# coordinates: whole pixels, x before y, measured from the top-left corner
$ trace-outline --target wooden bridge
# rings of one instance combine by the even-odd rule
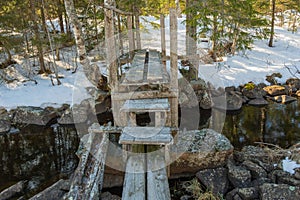
[[[109,85],[111,89],[112,108],[114,119],[114,125],[122,129],[119,141],[126,153],[122,156],[126,163],[126,167],[122,198],[124,200],[141,200],[145,199],[152,200],[171,200],[168,182],[169,171],[166,166],[169,164],[169,146],[173,141],[171,130],[178,127],[178,65],[177,61],[178,57],[177,52],[177,14],[176,9],[170,8],[170,69],[167,69],[166,64],[162,62],[162,57],[159,51],[146,49],[134,51],[133,46],[133,34],[132,30],[128,30],[130,56],[132,60],[130,69],[120,75],[118,68],[116,50],[116,44],[113,38],[114,33],[113,10],[106,10],[105,17],[105,29],[107,61],[109,68]],[[154,117],[154,123],[149,126],[140,126],[137,122],[137,113],[147,113]],[[161,28],[162,54],[164,57],[166,51],[164,30],[164,24]],[[129,26],[132,24],[131,17],[127,18]],[[164,23],[163,16],[160,21]],[[152,153],[147,153],[149,149]]]
[[[117,92],[115,91],[112,95],[114,118],[118,126],[124,127],[121,134],[119,141],[125,152],[133,152],[141,154],[129,156],[125,153],[126,169],[122,199],[126,200],[129,199],[158,199],[156,200],[170,199],[170,195],[168,181],[168,173],[166,168],[169,156],[168,147],[173,141],[171,130],[172,127],[177,127],[177,123],[178,117],[177,113],[178,101],[177,88],[172,88],[171,81],[173,77],[167,72],[166,65],[162,63],[160,53],[154,50],[141,50],[136,53],[132,62],[132,66],[122,77]],[[154,115],[154,122],[152,126],[137,126],[136,116],[140,113],[148,113]],[[163,146],[163,151],[158,150],[154,155],[145,154],[150,146]]]
[[[122,129],[119,141],[125,153],[123,157],[126,163],[126,170],[123,188],[122,199],[126,200],[133,199],[141,200],[145,199],[154,200],[170,200],[170,194],[168,180],[169,171],[167,166],[169,162],[169,146],[173,141],[171,130],[178,127],[178,81],[177,75],[178,71],[177,56],[177,19],[175,10],[171,10],[170,17],[170,34],[171,38],[170,47],[171,56],[170,59],[171,67],[167,70],[166,63],[162,61],[161,53],[156,50],[147,49],[136,51],[132,60],[131,67],[119,78],[117,68],[110,68],[110,81],[113,113],[115,126],[121,127]],[[153,124],[146,126],[140,126],[137,122],[137,114],[146,113],[154,117]],[[153,153],[146,153],[149,149]]]

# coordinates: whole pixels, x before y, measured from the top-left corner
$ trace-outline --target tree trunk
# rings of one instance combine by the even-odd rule
[[[73,0],[64,0],[65,4],[66,11],[73,28],[78,55],[80,64],[82,65],[84,73],[87,78],[93,85],[97,87],[100,84],[101,80],[101,74],[98,67],[92,67],[91,68],[89,59],[87,57],[85,45],[84,43],[85,43],[82,32],[82,27],[80,22],[78,19],[75,9]]]
[[[268,46],[271,47],[273,47],[274,33],[275,35],[274,30],[275,18],[275,14],[276,0],[272,0],[272,12],[271,27],[271,32]]]
[[[63,2],[60,0],[58,0],[58,7],[57,14],[58,16],[60,29],[61,33],[65,33],[64,23],[63,16],[64,11]]]
[[[194,79],[198,79],[198,71],[199,61],[197,55],[197,39],[196,34],[197,36],[197,31],[196,24],[191,22],[194,15],[195,14],[190,12],[188,13],[187,13],[186,32],[186,55],[192,66],[189,67],[189,72],[188,79],[190,80]],[[195,3],[195,1],[193,0],[186,0],[186,6],[187,8],[191,8]]]
[[[49,42],[52,55],[55,75],[57,81],[57,85],[61,85],[61,81],[59,79],[58,75],[58,71],[56,63],[55,55],[54,50],[52,43],[51,37],[49,32],[47,28],[46,31],[48,38]],[[42,5],[41,9],[44,10],[44,0],[42,0]],[[56,33],[54,29],[54,33],[56,36]],[[50,19],[51,24],[53,24],[51,20]]]
[[[40,35],[38,24],[38,19],[36,13],[35,0],[30,0],[31,18],[31,19],[33,23],[33,29],[35,37],[36,43],[38,44],[36,44],[38,52],[39,61],[40,65],[40,72],[38,73],[47,73],[50,71],[46,69],[44,61],[43,50],[43,45],[41,40]]]
[[[166,54],[166,46],[165,31],[165,18],[163,14],[160,14],[160,22],[161,38],[161,43],[162,57],[165,58]]]
[[[121,26],[121,17],[119,13],[118,16],[118,31],[119,35],[118,33],[119,37],[118,35],[120,46],[119,44],[121,55],[125,54],[124,53],[124,51],[123,48],[124,50],[123,43],[122,33]]]
[[[134,11],[135,24],[136,40],[136,46],[138,50],[141,49],[141,44],[140,29],[140,25],[139,14],[139,10],[135,5],[133,9]]]
[[[128,33],[129,47],[129,51],[130,59],[133,59],[134,53],[134,36],[133,31],[132,16],[127,16],[127,25]]]

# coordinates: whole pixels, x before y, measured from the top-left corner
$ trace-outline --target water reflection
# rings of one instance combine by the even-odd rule
[[[300,102],[298,101],[285,105],[271,102],[268,106],[264,107],[244,106],[239,113],[227,113],[224,125],[222,132],[231,142],[235,147],[239,149],[246,145],[254,144],[256,142],[261,142],[274,144],[284,148],[288,147],[300,141]],[[224,114],[221,111],[220,114]]]
[[[18,133],[0,135],[0,190],[8,186],[8,184],[22,180],[29,180],[29,187],[35,187],[34,184],[42,183],[48,180],[54,181],[52,177],[57,177],[63,175],[67,175],[74,170],[78,162],[75,153],[77,149],[79,141],[74,127],[62,127],[58,126],[48,127],[43,127],[30,125],[24,128]]]

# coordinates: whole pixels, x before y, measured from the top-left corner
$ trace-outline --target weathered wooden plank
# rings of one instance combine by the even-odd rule
[[[159,90],[153,90],[149,91],[138,91],[119,93],[121,92],[116,92],[112,93],[113,99],[119,101],[131,99],[138,99],[157,98],[173,98],[178,97],[178,90],[161,91]]]
[[[151,156],[147,158],[147,199],[156,200],[169,200],[171,199],[168,181],[168,177],[166,172],[165,163],[163,156],[156,155],[158,156]]]
[[[163,145],[171,143],[172,141],[171,129],[168,127],[159,128],[157,127],[125,127],[122,132],[120,138],[119,143],[122,144],[135,144],[156,145]]]
[[[89,134],[85,135],[81,140],[81,146],[86,148],[81,149],[80,161],[76,170],[73,177],[71,184],[70,190],[67,197],[69,199],[99,199],[99,198],[103,183],[104,170],[109,140],[108,139],[108,133],[98,134],[93,132],[92,130],[96,129],[96,125],[100,130],[100,124],[92,124],[93,128],[89,129]]]
[[[139,82],[143,82],[144,67],[145,59],[145,55],[146,55],[145,51],[140,51],[136,53],[132,62],[132,68],[129,69],[125,74],[125,79],[123,80],[123,84],[126,83],[132,83]]]
[[[143,155],[138,155],[140,156],[133,156],[129,157],[127,162],[126,171],[124,182],[122,197],[123,200],[142,200],[146,198],[145,183],[145,174],[146,168],[145,163],[145,159]]]
[[[170,109],[170,105],[167,98],[156,98],[154,99],[131,99],[126,101],[120,110],[120,111],[127,112],[162,112],[169,111]]]
[[[153,80],[157,80],[158,81],[163,79],[163,64],[161,62],[160,55],[159,57],[159,52],[155,51],[149,51],[149,58],[148,69],[148,73],[147,80],[149,81]]]

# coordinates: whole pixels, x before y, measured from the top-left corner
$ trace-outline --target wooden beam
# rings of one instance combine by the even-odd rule
[[[145,172],[146,170],[144,154],[139,156],[137,156],[129,157],[126,168],[126,172],[124,182],[122,197],[122,200],[142,200],[146,199],[146,191],[145,186],[146,188],[145,179]]]
[[[165,161],[163,157],[158,155],[157,156],[153,156],[149,158],[147,158],[147,172],[148,170],[147,177],[147,199],[152,200],[170,200],[171,198],[169,186],[168,182],[168,178],[165,166]]]
[[[170,10],[170,41],[171,69],[171,79],[170,84],[172,89],[178,90],[178,57],[177,53],[178,49],[177,42],[177,14],[176,9],[172,8]],[[171,109],[171,126],[174,127],[178,127],[178,95],[174,98],[170,99]]]
[[[136,99],[155,98],[174,98],[178,97],[178,90],[161,91],[157,90],[154,90],[150,91],[137,91],[122,93],[117,93],[119,92],[112,93],[112,100],[122,101],[130,99]]]

